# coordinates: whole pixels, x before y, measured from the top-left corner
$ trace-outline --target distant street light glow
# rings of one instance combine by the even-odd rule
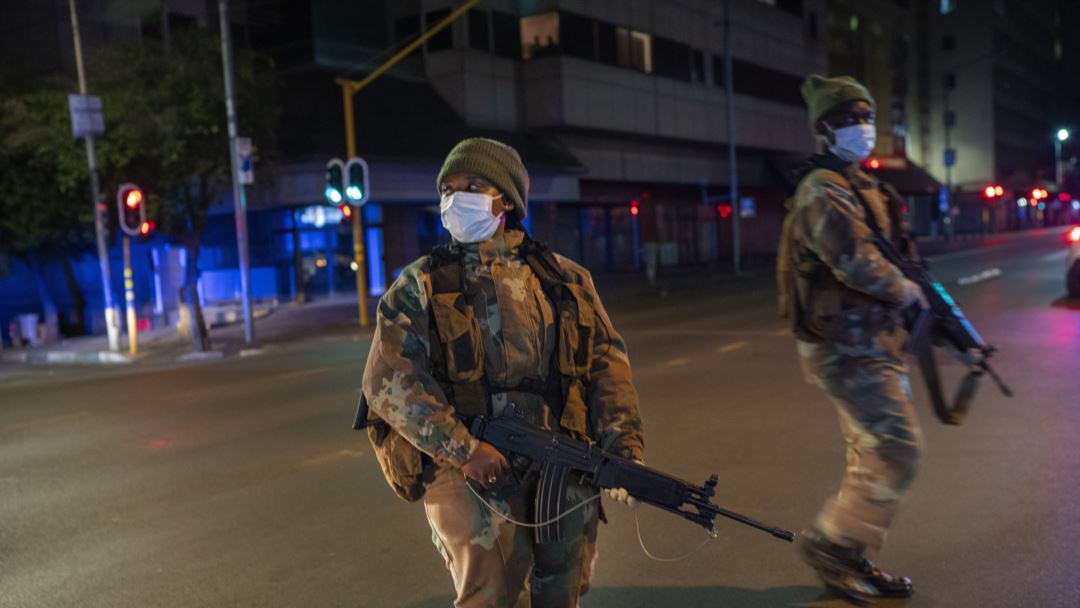
[[[1070,136],[1069,130],[1063,128],[1057,132],[1057,136],[1058,140],[1063,142],[1067,140]]]

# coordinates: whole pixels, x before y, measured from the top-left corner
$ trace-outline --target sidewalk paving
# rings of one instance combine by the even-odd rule
[[[254,321],[255,343],[250,347],[244,343],[244,327],[241,321],[209,329],[212,351],[204,353],[195,352],[190,338],[179,336],[174,327],[157,328],[139,333],[139,354],[133,357],[128,354],[126,337],[121,335],[121,353],[109,352],[106,336],[90,336],[67,339],[45,346],[0,351],[0,364],[90,365],[161,364],[259,355],[265,349],[309,340],[330,338],[359,339],[370,337],[373,328],[359,328],[356,295],[345,294],[301,304],[282,303]],[[773,281],[774,263],[772,256],[756,254],[747,256],[742,275],[737,278],[727,264],[717,267],[702,266],[674,269],[661,269],[656,287],[649,288],[641,272],[598,276],[595,280],[605,305],[613,315],[632,304],[661,304],[666,299],[686,290],[698,290],[710,288],[726,289],[735,281],[748,286],[767,286]],[[1000,243],[1054,228],[1044,229],[1014,233],[961,236],[949,242],[919,238],[920,251],[926,257]]]

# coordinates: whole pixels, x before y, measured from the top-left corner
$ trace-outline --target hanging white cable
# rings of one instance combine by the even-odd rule
[[[708,536],[702,543],[692,550],[682,556],[668,558],[655,556],[646,548],[641,534],[640,525],[636,510],[634,514],[635,520],[635,524],[639,545],[646,556],[655,561],[662,562],[676,562],[688,558],[699,551],[715,537]]]
[[[528,528],[536,528],[555,523],[593,501],[600,499],[601,493],[589,498],[546,521],[535,523],[530,523],[518,521],[505,514],[486,500],[475,488],[470,480],[466,479],[466,484],[470,490],[483,505],[493,513],[507,521],[516,525]],[[645,546],[640,528],[640,524],[636,510],[634,511],[635,523],[639,545],[646,556],[655,561],[662,562],[677,562],[688,558],[699,551],[714,538],[709,536],[698,546],[686,554],[671,558],[654,556]]]
[[[485,498],[478,493],[470,480],[466,479],[466,484],[472,492],[490,511],[513,524],[528,528],[537,528],[555,523],[577,510],[582,508],[591,502],[599,499],[601,495],[599,493],[566,510],[553,518],[543,522],[533,523],[520,522],[508,516],[488,502]]]

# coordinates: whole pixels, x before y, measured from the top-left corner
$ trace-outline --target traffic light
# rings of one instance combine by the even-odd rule
[[[991,184],[986,186],[982,192],[983,198],[988,201],[1004,195],[1004,190],[1002,186],[994,184]]]
[[[638,216],[640,212],[640,200],[635,199],[630,202],[630,212],[632,216]]]
[[[144,193],[137,185],[128,183],[120,185],[117,195],[120,228],[127,234],[133,236],[146,236],[153,228],[153,223],[146,221],[145,198]]]
[[[367,200],[369,196],[369,188],[368,165],[361,157],[353,157],[346,163],[344,168],[345,180],[345,194],[350,204],[358,206],[364,204]]]
[[[353,213],[352,206],[343,203],[338,205],[338,208],[342,215],[344,219],[350,219]]]
[[[342,203],[344,199],[344,163],[339,159],[335,158],[330,160],[326,166],[324,195],[329,202],[336,205]]]

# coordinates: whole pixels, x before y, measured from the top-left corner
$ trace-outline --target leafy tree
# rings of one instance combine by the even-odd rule
[[[72,137],[67,112],[67,92],[71,87],[62,80],[48,80],[29,93],[8,93],[0,96],[0,240],[0,253],[20,260],[34,271],[36,287],[44,309],[47,324],[54,333],[58,329],[57,308],[41,273],[43,263],[61,260],[73,302],[72,334],[84,331],[84,296],[74,274],[70,260],[72,256],[89,252],[92,243],[93,213],[89,198],[85,151]]]
[[[134,181],[143,186],[148,195],[149,210],[162,233],[187,247],[187,271],[181,292],[190,314],[193,341],[197,350],[209,350],[210,344],[197,294],[198,260],[209,209],[231,188],[229,152],[220,39],[208,30],[194,29],[175,34],[167,48],[159,44],[114,47],[101,54],[98,73],[104,75],[93,86],[102,95],[109,129],[102,141],[104,185],[113,190],[122,181]],[[234,60],[239,132],[252,137],[263,157],[269,156],[275,148],[275,129],[278,112],[271,64],[251,51],[238,50]]]

